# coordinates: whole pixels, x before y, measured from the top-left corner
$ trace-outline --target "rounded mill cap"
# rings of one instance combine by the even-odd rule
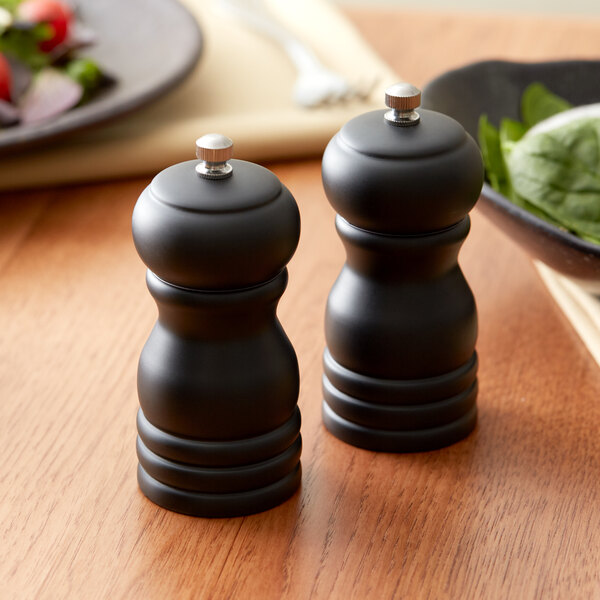
[[[134,209],[132,225],[135,246],[142,259],[151,271],[168,283],[183,287],[210,291],[239,289],[263,283],[276,276],[286,265],[297,247],[300,231],[300,218],[295,200],[287,189],[272,172],[256,164],[231,158],[233,142],[225,136],[212,134],[199,138],[196,144],[198,158],[173,165],[158,173],[141,195]]]
[[[325,192],[334,209],[351,224],[361,228],[381,233],[402,235],[437,231],[455,224],[464,218],[478,198],[483,182],[483,167],[481,155],[477,145],[458,122],[443,114],[423,109],[414,110],[420,105],[421,92],[409,83],[397,83],[386,90],[385,101],[390,110],[381,110],[365,113],[349,121],[330,141],[323,156],[322,173]]]

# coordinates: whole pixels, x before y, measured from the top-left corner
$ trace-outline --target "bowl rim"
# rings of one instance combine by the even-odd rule
[[[541,230],[547,235],[583,252],[600,257],[600,244],[596,244],[579,237],[567,230],[563,229],[551,224],[523,208],[510,201],[507,197],[493,189],[487,181],[485,180],[479,197],[496,205],[510,215],[523,221],[527,224]]]

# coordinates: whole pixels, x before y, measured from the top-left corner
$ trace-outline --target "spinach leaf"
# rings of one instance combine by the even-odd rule
[[[519,122],[509,119],[502,119],[499,130],[490,123],[486,115],[481,115],[479,123],[479,142],[488,179],[493,188],[513,201],[517,201],[513,196],[513,192],[508,171],[506,167],[506,156],[510,151],[512,145],[522,137],[526,131],[524,126]]]
[[[508,192],[508,182],[506,170],[501,150],[500,141],[500,137],[498,129],[490,123],[486,115],[482,115],[479,120],[478,139],[486,172],[491,185],[496,191],[505,194]]]
[[[507,118],[501,120],[499,131],[501,148],[503,146],[509,147],[511,143],[519,141],[526,133],[527,129],[521,122]]]
[[[521,100],[521,114],[526,129],[530,128],[539,122],[558,113],[572,108],[572,105],[567,101],[552,93],[542,83],[532,83],[524,90]]]
[[[587,239],[600,243],[600,119],[581,119],[551,131],[526,137],[515,143],[506,158],[508,170],[515,195],[544,213],[570,230]]]
[[[503,194],[518,205],[528,208],[526,204],[519,199],[514,192],[510,179],[510,173],[506,165],[507,158],[511,151],[514,144],[524,136],[526,130],[523,124],[517,121],[507,118],[501,120],[499,131],[499,135],[501,155],[505,173],[505,180],[503,188]]]
[[[479,140],[490,185],[516,205],[559,228],[570,231],[589,241],[600,243],[600,119],[574,122],[543,134],[524,136],[532,126],[545,119],[571,108],[571,104],[551,92],[540,83],[532,83],[524,92],[521,100],[522,122],[506,118],[501,120],[499,130],[491,124],[484,114],[479,120]]]

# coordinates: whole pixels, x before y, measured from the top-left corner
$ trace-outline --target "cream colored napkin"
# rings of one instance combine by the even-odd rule
[[[540,262],[533,261],[543,281],[559,306],[563,311],[597,363],[600,365],[600,298],[585,291],[578,284],[559,274]]]
[[[291,96],[295,75],[294,68],[280,48],[271,41],[244,27],[219,9],[217,0],[184,0],[199,22],[204,36],[204,49],[199,64],[185,82],[168,95],[135,113],[91,130],[75,133],[63,141],[49,142],[45,150],[5,156],[0,159],[0,190],[117,178],[155,173],[173,163],[194,158],[195,138],[216,131],[234,139],[234,157],[257,161],[319,155],[332,135],[351,117],[365,111],[383,107],[383,89],[399,79],[374,53],[342,14],[326,0],[267,0],[268,6],[302,41],[306,42],[326,65],[353,80],[367,82],[374,78],[378,81],[367,101],[354,101],[349,104],[313,109],[294,106]]]

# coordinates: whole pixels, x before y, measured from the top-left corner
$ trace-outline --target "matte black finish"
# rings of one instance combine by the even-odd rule
[[[296,248],[299,236],[299,214],[293,198],[289,192],[270,171],[257,165],[239,160],[231,160],[234,175],[226,179],[210,180],[199,178],[194,169],[198,161],[192,160],[169,167],[157,175],[141,196],[133,215],[133,235],[138,252],[151,271],[163,280],[178,286],[213,291],[232,290],[256,285],[275,277],[290,259]]]
[[[410,127],[396,127],[384,119],[385,111],[374,111],[360,116],[346,124],[328,145],[324,157],[323,182],[328,199],[336,211],[354,226],[381,233],[398,234],[426,233],[454,225],[463,218],[472,207],[481,189],[481,182],[478,171],[463,166],[480,159],[477,147],[456,122],[444,115],[420,109],[420,124]]]
[[[348,122],[329,144],[323,157],[323,181],[327,196],[338,213],[335,224],[346,249],[347,260],[329,295],[325,321],[327,348],[324,355],[323,418],[328,429],[339,438],[357,446],[379,451],[404,452],[428,450],[451,444],[468,434],[476,424],[477,366],[475,343],[478,331],[474,298],[456,259],[471,224],[467,214],[476,201],[482,185],[483,171],[481,156],[475,142],[456,121],[438,113],[420,109],[420,124],[409,127],[397,127],[384,120],[384,110],[368,113]]]
[[[191,515],[217,517],[242,515],[269,509],[292,495],[300,483],[300,414],[298,409],[299,371],[295,353],[277,318],[275,309],[288,281],[286,265],[296,249],[300,231],[299,213],[292,195],[269,170],[243,161],[232,161],[233,175],[225,180],[202,179],[195,173],[196,160],[172,166],[158,174],[139,199],[133,213],[133,232],[136,248],[148,267],[147,285],[159,308],[159,318],[143,350],[138,365],[138,482],[143,492],[153,501],[166,508]]]
[[[600,102],[600,61],[571,61],[520,63],[501,61],[487,61],[475,63],[446,73],[436,78],[425,87],[423,105],[445,113],[460,122],[470,134],[476,137],[479,117],[484,112],[496,126],[504,116],[520,120],[520,98],[525,88],[532,82],[541,82],[554,92],[576,105]],[[516,205],[485,183],[482,190],[480,208],[482,212],[534,257],[561,273],[578,280],[586,287],[598,293],[600,278],[600,246],[584,240],[545,221]]]

